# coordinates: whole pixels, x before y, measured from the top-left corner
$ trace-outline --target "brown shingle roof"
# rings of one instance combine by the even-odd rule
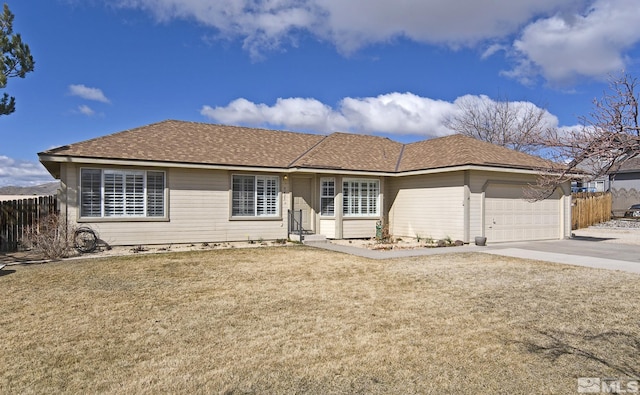
[[[465,165],[481,165],[524,168],[530,169],[549,168],[554,164],[538,157],[519,152],[462,135],[453,135],[409,144],[405,148],[397,171],[407,171],[438,168]]]
[[[634,157],[623,162],[617,172],[623,173],[624,172],[635,172],[640,171],[640,158],[638,157]]]
[[[352,170],[390,173],[468,165],[482,165],[531,169],[550,168],[552,163],[539,158],[460,135],[455,135],[408,144],[404,144],[385,138],[367,135],[336,133],[327,136],[280,131],[169,120],[45,151],[40,155],[53,156],[116,159],[199,164],[288,168],[307,168]]]
[[[325,138],[311,150],[297,160],[292,166],[296,167],[331,168],[350,170],[374,171],[387,172],[394,171],[397,161],[402,150],[403,144],[391,140],[387,138],[365,135],[334,133]]]
[[[269,167],[287,167],[303,153],[319,142],[325,136],[280,131],[169,120],[77,143],[43,152],[47,154],[66,156],[117,159],[144,160],[166,162],[231,165]]]

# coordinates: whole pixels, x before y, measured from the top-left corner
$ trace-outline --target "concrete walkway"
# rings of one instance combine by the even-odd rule
[[[599,240],[576,238],[575,239],[546,241],[510,243],[504,243],[479,247],[472,244],[459,247],[431,248],[384,251],[351,246],[341,245],[326,242],[316,242],[306,243],[310,246],[372,259],[389,259],[454,253],[477,252],[505,256],[604,269],[625,271],[640,274],[640,246],[634,245],[598,243]]]
[[[367,248],[335,244],[330,242],[305,242],[305,245],[367,258],[372,259],[379,259],[402,258],[418,256],[437,255],[451,253],[480,252],[488,247],[479,247],[471,244],[463,246],[457,247],[425,248],[413,249],[387,250],[372,250]]]

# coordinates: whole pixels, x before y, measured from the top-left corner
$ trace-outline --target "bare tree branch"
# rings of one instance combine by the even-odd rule
[[[608,90],[604,92],[602,98],[593,100],[593,109],[589,115],[580,118],[582,126],[578,129],[564,132],[558,130],[548,133],[544,141],[544,145],[550,148],[554,155],[553,159],[560,163],[566,163],[564,170],[559,173],[548,173],[541,177],[537,187],[548,192],[549,188],[554,188],[567,180],[571,174],[583,173],[588,180],[598,178],[616,172],[624,163],[640,154],[640,131],[638,99],[638,79],[626,73],[610,77]]]
[[[543,147],[543,138],[550,126],[549,119],[550,115],[545,108],[538,107],[530,103],[510,101],[506,99],[495,101],[485,96],[479,98],[468,96],[460,99],[456,102],[458,109],[457,113],[445,119],[444,125],[449,128],[461,134],[526,153],[534,153]]]

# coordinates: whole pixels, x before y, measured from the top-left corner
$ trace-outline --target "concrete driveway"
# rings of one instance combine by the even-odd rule
[[[497,244],[488,246],[483,252],[492,254],[532,259],[583,266],[631,272],[640,274],[640,230],[625,230],[623,234],[620,230],[600,230],[594,231],[591,229],[582,231],[575,231],[572,239],[563,240]]]
[[[640,274],[640,246],[617,244],[618,245],[599,243],[592,240],[575,238],[567,240],[533,242],[519,243],[506,243],[502,245],[488,246],[486,250],[481,250],[480,252],[498,255],[538,260],[589,267],[631,272]]]
[[[358,247],[324,242],[320,243],[315,242],[306,244],[316,247],[360,256],[372,259],[383,259],[442,254],[462,252],[477,252],[528,259],[605,269],[626,271],[640,274],[640,229],[589,229],[574,231],[574,238],[563,240],[541,241],[528,242],[488,244],[484,247],[479,247],[472,244],[456,248],[429,248],[389,251],[377,251]]]

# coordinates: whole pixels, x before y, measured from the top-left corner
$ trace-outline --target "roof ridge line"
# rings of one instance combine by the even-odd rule
[[[403,142],[401,150],[399,154],[398,158],[394,171],[395,172],[397,173],[399,170],[400,166],[403,156],[405,148],[408,145],[404,143]]]
[[[289,168],[291,167],[299,160],[313,150],[326,139],[330,136],[329,135],[325,135],[324,137],[315,144],[301,154],[292,161],[287,167]]]

